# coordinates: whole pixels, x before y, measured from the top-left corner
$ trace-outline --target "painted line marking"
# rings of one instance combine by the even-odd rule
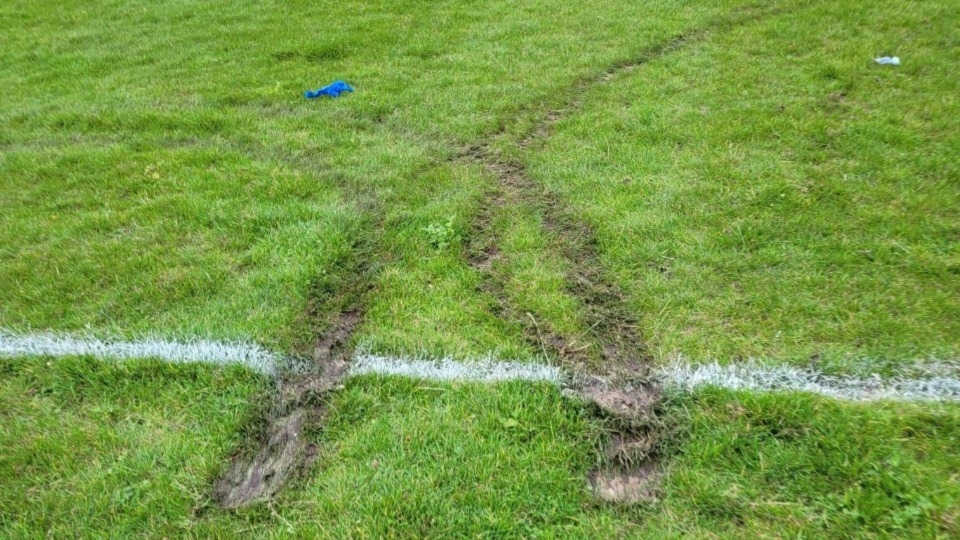
[[[173,363],[239,364],[265,374],[274,374],[282,358],[255,344],[220,342],[206,340],[172,341],[157,339],[148,339],[137,341],[106,340],[89,337],[76,337],[56,333],[18,334],[0,332],[0,357],[14,358],[18,357],[43,356],[63,357],[68,356],[89,356],[106,360],[157,359]]]
[[[561,368],[543,364],[487,359],[465,362],[448,359],[437,360],[397,358],[367,354],[359,354],[355,358],[348,375],[360,375],[373,374],[389,376],[402,376],[418,379],[438,381],[462,381],[493,382],[517,380],[526,381],[545,381],[560,385],[566,378]]]
[[[702,387],[714,387],[762,392],[807,392],[849,401],[895,400],[900,401],[960,401],[960,365],[936,363],[911,366],[911,373],[920,377],[838,376],[826,375],[815,370],[750,362],[722,365],[715,362],[698,364],[678,361],[655,369],[651,376],[667,390],[692,391]],[[204,363],[217,365],[238,364],[268,375],[274,375],[286,368],[295,369],[304,362],[273,353],[257,344],[203,340],[172,341],[159,339],[137,341],[109,340],[52,333],[20,334],[0,331],[0,357],[50,356],[54,357],[87,356],[109,360],[158,359],[173,363]],[[348,375],[355,376],[372,374],[438,381],[466,381],[490,383],[504,381],[543,381],[561,386],[570,378],[559,367],[538,363],[496,360],[492,358],[469,361],[418,359],[357,353]]]
[[[901,401],[960,401],[960,379],[943,375],[943,364],[932,365],[921,374],[929,376],[918,378],[894,377],[885,379],[875,375],[867,377],[826,375],[811,369],[802,369],[784,365],[769,365],[752,362],[723,365],[717,363],[693,364],[677,362],[655,369],[655,376],[666,389],[690,391],[707,386],[736,390],[748,390],[762,392],[808,392],[839,399],[854,401],[896,400]],[[923,366],[913,366],[916,371]]]

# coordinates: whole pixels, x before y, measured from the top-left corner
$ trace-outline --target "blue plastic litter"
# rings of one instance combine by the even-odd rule
[[[314,99],[324,96],[328,96],[332,98],[336,98],[345,92],[352,92],[355,90],[348,84],[341,80],[337,80],[329,85],[314,91],[305,91],[304,96],[309,99]]]

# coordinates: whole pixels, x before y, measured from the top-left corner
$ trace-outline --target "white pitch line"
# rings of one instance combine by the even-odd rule
[[[239,364],[264,374],[273,374],[281,361],[280,357],[255,344],[220,342],[204,340],[192,340],[184,342],[149,339],[138,341],[110,341],[89,337],[73,337],[68,335],[51,333],[27,334],[15,334],[0,331],[0,357],[51,356],[55,357],[76,356],[88,356],[108,360],[158,359],[173,363]]]
[[[762,392],[808,392],[844,400],[859,401],[893,400],[902,401],[960,401],[960,379],[940,374],[942,365],[933,365],[924,370],[919,366],[910,366],[916,371],[926,371],[931,376],[922,378],[910,378],[902,377],[882,378],[876,375],[870,377],[838,376],[827,375],[811,369],[801,369],[783,365],[768,365],[752,362],[723,365],[712,363],[694,365],[687,363],[676,362],[655,370],[654,376],[665,388],[689,391],[705,386],[718,387],[733,390],[748,390]]]
[[[706,386],[763,392],[808,392],[839,399],[857,401],[891,400],[904,401],[960,401],[960,380],[954,375],[960,367],[952,364],[935,363],[909,366],[907,371],[920,377],[897,376],[889,378],[826,375],[815,370],[751,362],[722,365],[715,363],[694,364],[678,361],[653,370],[653,378],[668,390],[689,391]],[[297,367],[298,361],[271,352],[256,344],[202,340],[172,341],[149,339],[138,341],[118,341],[51,333],[17,334],[0,330],[0,357],[53,356],[89,356],[110,360],[158,359],[173,363],[239,364],[270,376]],[[374,374],[440,381],[469,381],[490,383],[511,380],[548,382],[562,386],[568,378],[560,368],[545,364],[483,359],[474,361],[436,360],[390,357],[359,352],[355,357],[349,376]]]
[[[356,375],[375,374],[389,376],[397,376],[436,381],[460,381],[493,382],[516,380],[529,381],[543,381],[560,385],[565,378],[561,369],[549,365],[510,361],[498,361],[490,359],[463,362],[450,359],[428,360],[421,360],[380,356],[369,354],[358,354],[355,358],[349,374]]]

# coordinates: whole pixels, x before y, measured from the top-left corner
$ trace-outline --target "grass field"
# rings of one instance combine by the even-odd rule
[[[752,359],[859,375],[955,361],[960,357],[960,78],[960,16],[948,1],[917,0],[891,6],[845,0],[592,2],[246,2],[13,2],[0,6],[0,80],[6,90],[0,120],[0,332],[56,331],[116,338],[220,339],[255,342],[277,353],[304,358],[346,311],[362,313],[348,346],[380,354],[552,361],[572,369],[603,370],[613,341],[654,366],[678,360],[732,363]],[[212,494],[215,479],[262,434],[275,382],[240,368],[39,357],[0,362],[0,537],[169,537],[948,538],[960,536],[960,414],[956,403],[852,403],[803,393],[773,394],[713,389],[665,396],[660,406],[658,501],[627,505],[597,502],[587,489],[586,473],[601,462],[608,426],[589,405],[568,399],[554,385],[445,383],[376,376],[353,377],[324,398],[325,421],[304,433],[320,456],[273,500],[238,510],[222,510]],[[344,78],[358,91],[336,100],[304,100],[302,91]],[[902,66],[878,66],[873,57],[897,54]],[[622,337],[610,319],[628,323],[637,338]]]

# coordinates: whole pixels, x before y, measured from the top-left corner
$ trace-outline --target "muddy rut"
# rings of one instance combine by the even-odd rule
[[[318,456],[319,447],[306,441],[304,435],[309,429],[319,427],[324,419],[328,394],[338,388],[341,380],[347,373],[352,352],[349,348],[350,336],[361,319],[360,311],[352,310],[341,312],[328,332],[318,341],[313,354],[313,366],[303,374],[285,376],[280,382],[273,410],[269,416],[268,424],[254,453],[237,456],[215,486],[216,497],[222,507],[233,508],[245,506],[272,497],[292,478],[307,469]]]
[[[469,264],[483,275],[483,288],[495,301],[495,309],[501,318],[521,324],[530,344],[574,373],[567,395],[591,404],[609,434],[597,468],[586,477],[597,500],[630,503],[655,501],[660,470],[656,455],[663,429],[656,415],[660,392],[647,378],[651,360],[636,318],[627,305],[625,295],[600,263],[597,238],[590,226],[576,217],[566,203],[530,176],[522,160],[497,152],[495,143],[505,143],[520,155],[549,139],[556,123],[580,109],[580,95],[654,60],[702,40],[712,33],[783,11],[779,6],[763,9],[744,9],[705,28],[670,38],[625,61],[616,63],[596,76],[576,81],[565,94],[573,98],[539,112],[538,118],[522,135],[509,137],[507,126],[457,154],[454,160],[481,165],[496,181],[481,212],[475,218],[466,255]],[[214,486],[215,497],[223,508],[237,508],[268,499],[313,463],[322,449],[306,441],[305,434],[322,426],[330,393],[336,390],[349,369],[351,335],[362,319],[362,301],[373,281],[364,269],[368,262],[358,261],[358,271],[342,285],[344,290],[334,292],[341,301],[321,305],[337,314],[317,340],[309,368],[282,375],[266,425],[253,448],[240,452]],[[550,327],[546,318],[514,306],[505,290],[505,276],[497,269],[503,258],[494,224],[497,216],[519,207],[535,208],[542,217],[542,226],[551,243],[550,248],[567,264],[566,291],[578,303],[584,334],[568,336]],[[376,210],[380,203],[365,193],[350,194],[359,209]],[[360,251],[360,258],[373,257],[373,250]],[[313,309],[307,316],[319,318],[325,315]]]
[[[530,344],[575,374],[567,396],[591,403],[608,432],[607,448],[602,452],[601,466],[590,472],[587,479],[595,497],[604,501],[634,503],[655,499],[658,468],[656,457],[660,428],[655,412],[659,397],[658,391],[647,379],[650,357],[638,321],[626,303],[625,294],[600,264],[597,238],[590,226],[577,218],[559,197],[532,178],[521,160],[507,157],[495,150],[493,139],[468,147],[457,156],[459,160],[481,165],[496,181],[474,224],[466,260],[483,276],[483,289],[493,298],[499,316],[521,325]],[[566,335],[549,325],[546,318],[514,305],[505,290],[505,276],[496,268],[503,258],[494,224],[498,215],[519,207],[533,208],[538,213],[551,250],[562,259],[566,269],[565,290],[578,304],[581,325],[586,331],[578,335]],[[573,100],[547,112],[515,144],[520,154],[548,138],[555,123],[578,110],[581,102]],[[580,82],[570,95],[578,95],[652,59],[677,49],[689,40],[678,36],[639,57],[636,61],[615,65],[593,80]]]
[[[520,136],[509,137],[510,127],[505,126],[488,138],[461,151],[456,160],[479,165],[496,180],[475,220],[465,258],[483,277],[482,289],[494,299],[498,316],[523,326],[528,343],[575,374],[573,382],[566,392],[570,397],[591,403],[609,435],[598,466],[587,478],[596,499],[630,504],[655,500],[660,472],[657,455],[664,429],[656,414],[661,392],[648,378],[651,357],[640,330],[640,323],[627,304],[625,294],[601,264],[597,236],[588,224],[577,218],[564,201],[531,176],[521,158],[510,157],[496,148],[512,148],[511,155],[521,155],[548,140],[556,123],[580,110],[582,95],[646,64],[706,39],[711,34],[784,11],[779,5],[763,9],[743,9],[704,28],[670,38],[625,61],[615,63],[595,77],[579,80],[565,94],[573,98],[541,112],[537,121]],[[566,266],[565,290],[578,304],[584,334],[566,335],[549,326],[547,319],[513,304],[506,291],[505,276],[497,267],[505,259],[494,224],[498,216],[520,207],[536,209],[553,253],[558,254]]]
[[[360,239],[340,263],[342,270],[315,282],[312,287],[310,304],[305,315],[314,325],[323,326],[312,346],[309,356],[279,370],[271,404],[258,437],[247,442],[248,447],[240,450],[227,469],[214,483],[214,496],[222,508],[237,508],[250,505],[273,497],[291,480],[305,472],[320,455],[321,448],[306,439],[322,429],[331,395],[340,388],[343,379],[349,371],[353,353],[351,345],[353,333],[363,321],[365,303],[373,284],[377,269],[374,259],[375,240]],[[357,207],[376,207],[380,202],[369,197],[367,201],[353,201]]]
[[[467,257],[470,264],[483,275],[483,289],[494,299],[498,316],[521,324],[530,344],[574,373],[573,383],[567,391],[569,396],[592,404],[609,432],[610,438],[601,466],[587,475],[594,494],[600,500],[632,503],[652,500],[655,496],[657,435],[660,431],[655,412],[659,393],[646,379],[650,359],[637,321],[626,304],[625,295],[600,265],[595,234],[586,224],[575,219],[559,199],[532,179],[521,162],[502,159],[486,145],[473,146],[461,154],[459,159],[481,164],[498,182],[476,221]],[[503,257],[493,225],[497,212],[507,212],[519,206],[535,207],[543,217],[543,227],[550,238],[552,251],[562,257],[568,270],[565,280],[566,292],[576,300],[585,332],[579,335],[566,335],[550,326],[545,318],[514,305],[505,291],[504,276],[497,268]],[[546,129],[541,124],[533,133],[543,133]],[[600,356],[599,362],[594,359],[591,350]],[[531,143],[533,139],[524,139],[520,145]]]

